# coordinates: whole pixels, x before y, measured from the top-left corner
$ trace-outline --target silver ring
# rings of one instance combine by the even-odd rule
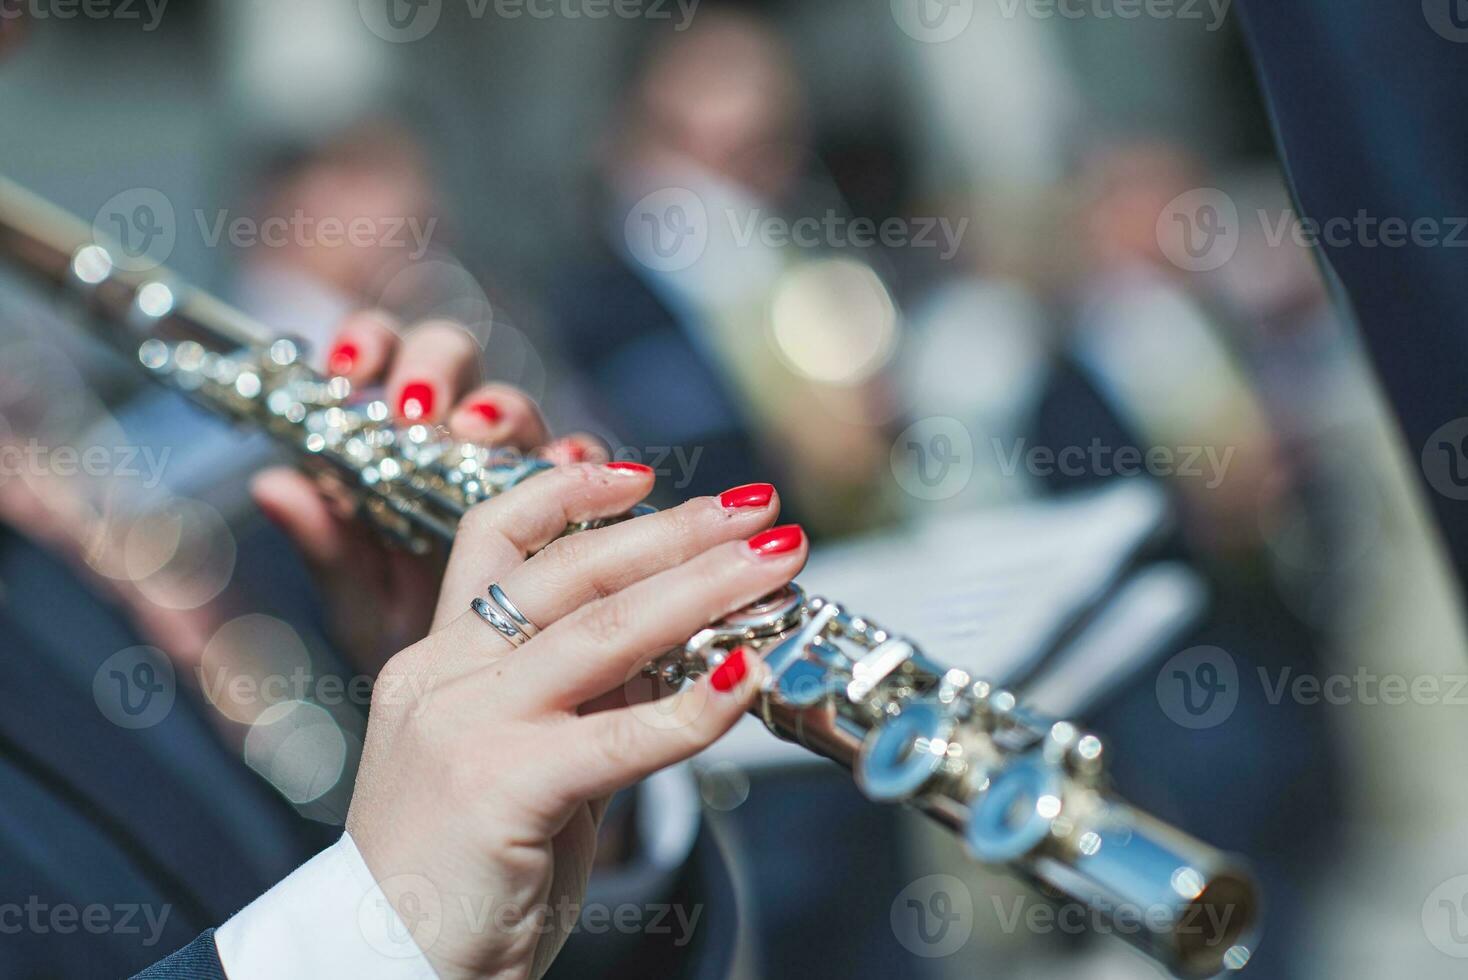
[[[529,638],[504,612],[483,597],[475,597],[471,602],[471,609],[483,620],[515,647],[523,645]]]
[[[528,640],[539,634],[539,628],[528,619],[508,597],[498,583],[491,583],[488,590],[491,601],[499,607],[520,629],[525,635]]]

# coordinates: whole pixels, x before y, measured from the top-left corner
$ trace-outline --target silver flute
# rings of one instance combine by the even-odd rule
[[[695,635],[685,646],[647,665],[646,673],[675,685],[715,667],[740,646],[761,655],[770,671],[752,711],[773,733],[850,768],[864,794],[875,801],[913,805],[958,834],[978,861],[1006,867],[1059,899],[1082,903],[1179,977],[1209,977],[1247,965],[1259,923],[1257,887],[1238,861],[1121,801],[1107,786],[1103,741],[1069,722],[1045,719],[1021,707],[1013,693],[928,659],[915,644],[830,600],[808,595],[793,584]],[[278,335],[160,267],[134,272],[126,254],[74,217],[0,178],[0,257],[80,302],[147,373],[226,417],[271,433],[332,491],[354,499],[364,517],[396,541],[420,551],[450,540],[466,510],[549,467],[545,461],[454,440],[426,424],[397,424],[383,401],[355,398],[347,378],[323,376],[305,364],[303,344]]]

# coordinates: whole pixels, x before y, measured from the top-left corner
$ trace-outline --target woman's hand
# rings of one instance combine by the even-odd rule
[[[806,560],[806,540],[798,527],[770,529],[779,508],[771,488],[763,485],[689,502],[672,510],[557,539],[568,523],[623,513],[647,494],[654,479],[644,466],[569,465],[538,476],[470,512],[454,545],[432,634],[389,661],[377,681],[362,764],[346,825],[378,883],[442,978],[541,976],[574,926],[594,855],[597,829],[608,795],[703,749],[729,729],[750,704],[766,669],[756,656],[739,650],[709,675],[672,697],[640,702],[625,691],[645,663],[711,623],[789,582]],[[494,581],[542,632],[516,650],[467,606]]]
[[[259,474],[251,488],[258,506],[299,548],[322,588],[329,631],[357,668],[374,673],[388,656],[427,634],[443,570],[443,555],[417,556],[388,544],[379,533],[323,495],[309,478],[292,468],[275,468]],[[463,327],[446,321],[428,321],[404,331],[383,312],[364,312],[346,319],[327,358],[327,371],[347,377],[357,389],[382,384],[384,398],[403,420],[445,425],[456,439],[529,451],[541,449],[554,461],[579,460],[602,450],[590,437],[571,437],[546,448],[547,429],[535,404],[523,393],[502,384],[477,385],[482,350]]]

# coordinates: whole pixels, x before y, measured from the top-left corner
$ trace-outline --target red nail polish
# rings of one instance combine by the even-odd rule
[[[585,447],[579,443],[567,440],[561,440],[553,444],[550,448],[550,452],[557,458],[566,463],[579,463],[585,461],[587,455]]]
[[[720,501],[724,509],[755,508],[762,508],[768,505],[772,499],[775,489],[773,485],[766,483],[754,483],[730,489],[721,494]]]
[[[775,527],[751,538],[747,543],[749,548],[757,555],[764,557],[770,557],[790,552],[799,548],[805,539],[803,529],[798,525],[793,524]]]
[[[434,390],[429,384],[422,382],[409,382],[403,389],[399,402],[399,414],[402,418],[412,421],[430,416],[434,406]]]
[[[711,686],[718,692],[727,693],[733,690],[748,674],[747,650],[741,647],[731,652],[711,674]]]
[[[333,348],[328,358],[328,367],[329,373],[335,376],[347,375],[351,372],[356,363],[359,353],[358,348],[350,342],[342,342]]]
[[[616,461],[605,464],[605,468],[618,472],[635,475],[653,475],[654,472],[652,468],[643,464],[626,461]]]
[[[479,415],[488,423],[492,425],[497,423],[503,418],[503,414],[500,408],[492,402],[485,401],[472,405],[471,409]]]

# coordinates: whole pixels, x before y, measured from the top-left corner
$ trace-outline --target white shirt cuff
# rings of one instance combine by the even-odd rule
[[[437,980],[437,975],[376,882],[349,834],[343,836],[226,922],[215,934],[216,949],[229,980],[321,980],[326,977],[371,977],[386,980]]]

